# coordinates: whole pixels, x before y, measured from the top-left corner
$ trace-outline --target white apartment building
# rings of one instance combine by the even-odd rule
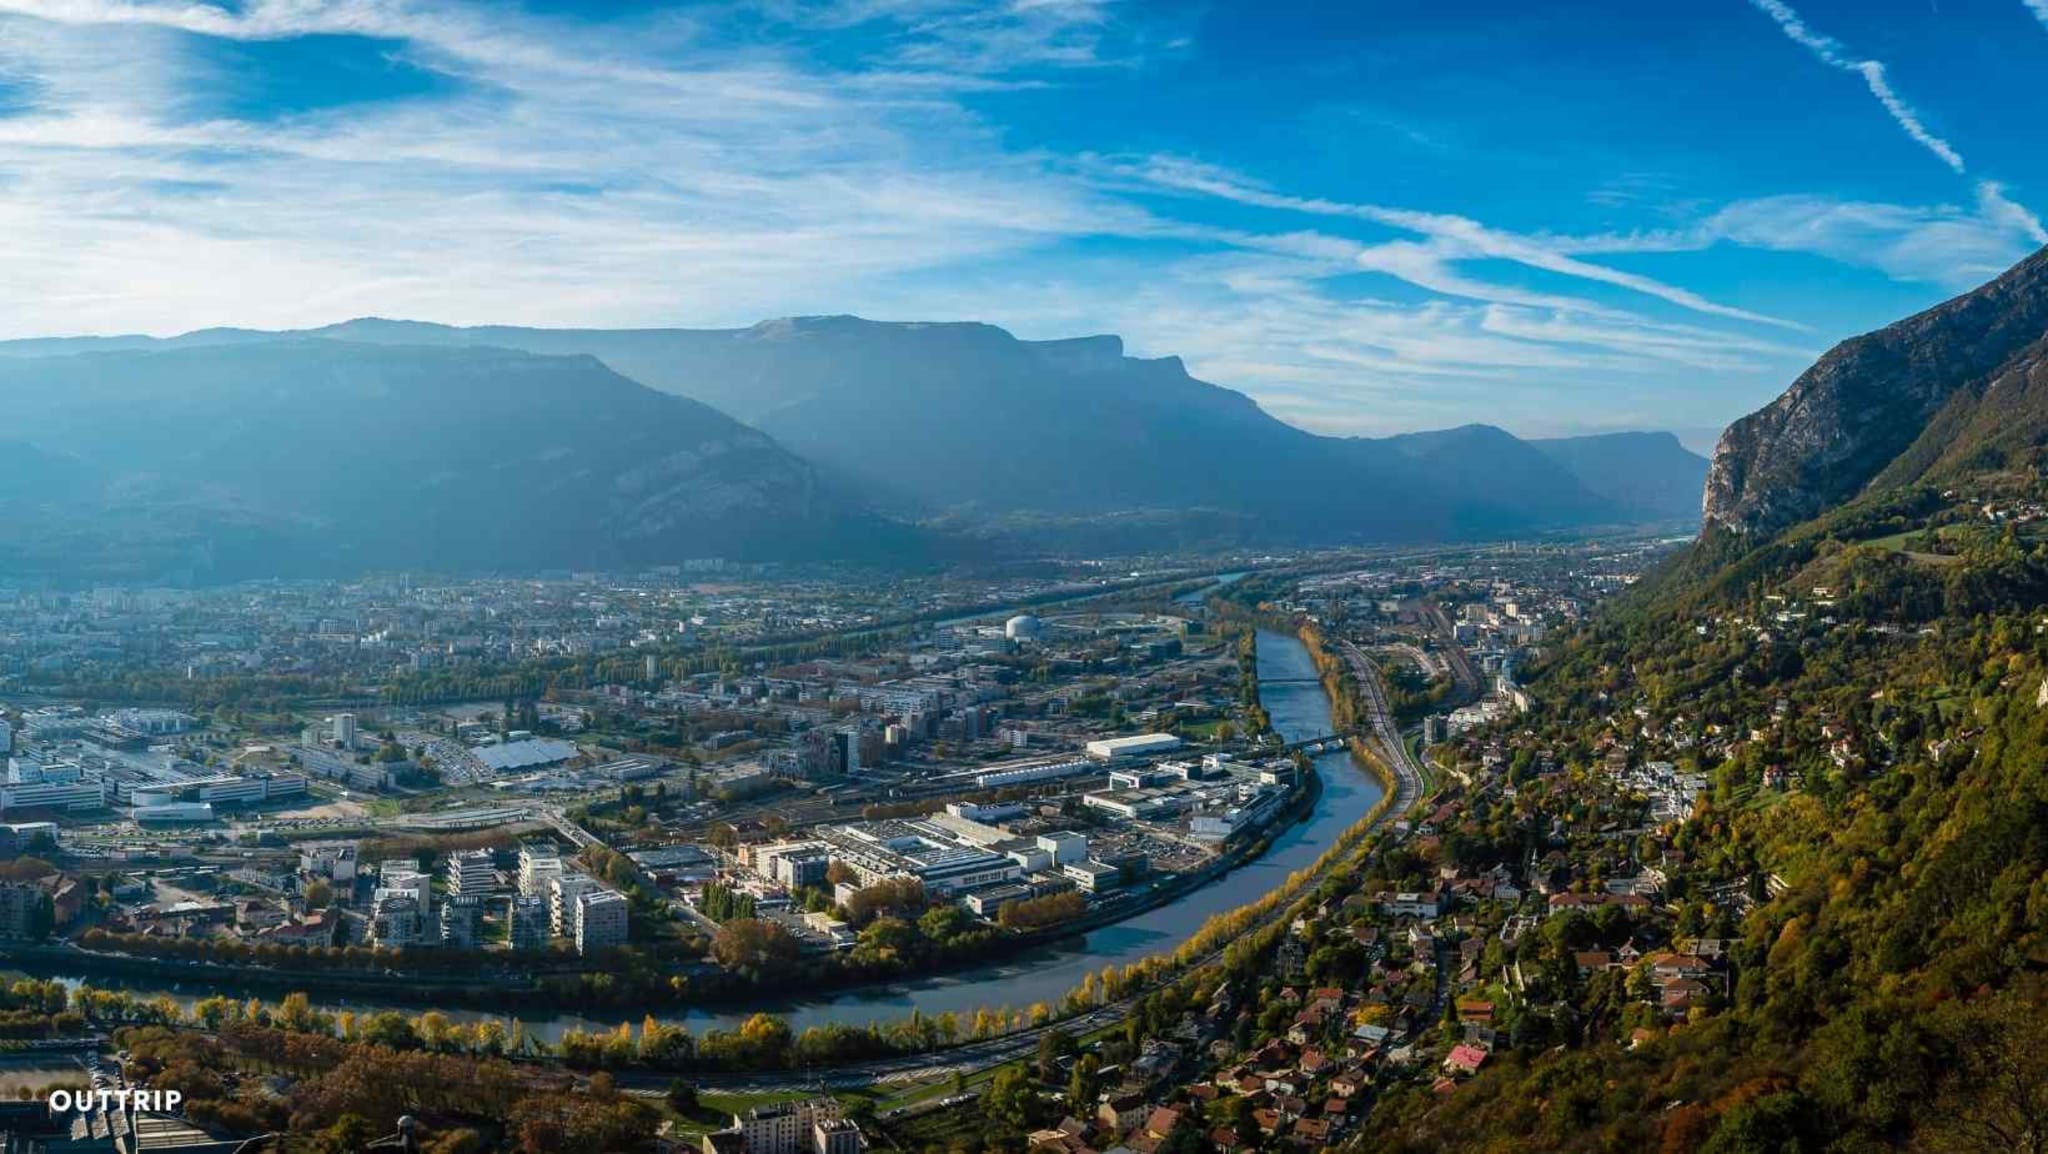
[[[626,944],[629,932],[629,902],[623,894],[610,889],[595,889],[578,895],[575,940],[579,954],[587,955],[597,950]]]
[[[426,874],[421,872],[405,861],[380,863],[378,871],[378,889],[406,892],[413,896],[423,913],[428,909],[431,898],[431,878]]]
[[[423,939],[426,916],[425,908],[414,897],[412,891],[379,888],[375,893],[369,927],[372,943],[377,946],[398,948],[416,945]]]
[[[830,1098],[774,1104],[758,1107],[734,1118],[734,1127],[743,1137],[747,1154],[815,1154],[816,1128],[820,1122],[837,1122],[844,1117],[838,1102]]]
[[[541,951],[547,949],[551,933],[547,899],[541,896],[525,895],[514,898],[510,904],[508,934],[510,948],[519,951]]]
[[[576,937],[579,906],[576,901],[581,895],[600,887],[594,878],[580,872],[566,871],[552,879],[549,884],[550,925],[553,936]]]
[[[519,848],[518,891],[522,895],[546,898],[551,894],[551,881],[564,873],[565,867],[558,853],[550,846],[527,844]]]
[[[835,1119],[818,1119],[813,1126],[813,1154],[859,1154],[863,1147],[862,1137],[857,1125],[849,1119],[839,1118]]]
[[[357,843],[349,841],[308,842],[301,846],[299,867],[302,873],[342,883],[353,883],[357,870]]]
[[[455,895],[467,897],[488,895],[496,891],[497,881],[496,872],[490,852],[485,849],[456,853],[449,858],[447,865],[449,891]]]
[[[458,949],[475,949],[480,945],[482,925],[483,898],[474,896],[459,896],[451,898],[442,904],[440,916],[440,940],[443,945]]]

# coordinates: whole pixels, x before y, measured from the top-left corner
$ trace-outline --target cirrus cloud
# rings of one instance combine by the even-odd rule
[[[1115,327],[1142,353],[1182,353],[1198,373],[1250,392],[1288,418],[1334,431],[1379,432],[1489,418],[1532,430],[1665,421],[1706,424],[1774,390],[1815,351],[1802,323],[1692,288],[1678,263],[1643,272],[1630,259],[1728,246],[1805,251],[1915,279],[1989,268],[2041,226],[1996,184],[1982,183],[1974,209],[1912,208],[1802,195],[1737,201],[1683,228],[1589,236],[1499,228],[1470,211],[1281,192],[1254,176],[1158,152],[1114,159],[1018,144],[978,98],[1022,99],[1080,78],[1136,74],[1187,49],[1187,29],[1109,0],[772,0],[596,21],[465,2],[262,0],[0,0],[0,264],[0,324],[15,334],[183,330],[217,323],[291,328],[371,313],[462,323],[732,325],[799,311],[990,320],[1038,337]],[[337,47],[447,81],[403,96],[249,111],[228,100],[252,68],[291,72],[283,51]]]

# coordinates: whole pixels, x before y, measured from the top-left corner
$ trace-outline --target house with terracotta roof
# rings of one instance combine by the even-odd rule
[[[1301,1118],[1294,1123],[1291,1137],[1306,1144],[1320,1146],[1328,1141],[1331,1131],[1331,1125],[1327,1120],[1318,1118]]]
[[[1661,982],[1681,978],[1700,979],[1706,977],[1712,970],[1712,965],[1705,959],[1695,955],[1661,951],[1644,957],[1643,963],[1650,967],[1653,979]]]
[[[1467,1044],[1460,1044],[1452,1049],[1443,1064],[1446,1071],[1469,1075],[1477,1072],[1489,1056],[1486,1050]]]
[[[1144,1133],[1156,1140],[1164,1140],[1179,1123],[1182,1117],[1182,1112],[1170,1107],[1161,1106],[1153,1110],[1144,1124]]]
[[[1614,956],[1607,951],[1580,951],[1573,954],[1574,962],[1580,975],[1585,976],[1614,967],[1616,963]]]
[[[1682,1014],[1707,997],[1711,992],[1711,988],[1699,980],[1690,978],[1675,978],[1657,984],[1659,1005],[1667,1013]]]

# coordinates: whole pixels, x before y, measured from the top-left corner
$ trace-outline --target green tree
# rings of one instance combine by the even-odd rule
[[[1064,1028],[1056,1026],[1046,1030],[1039,1037],[1036,1053],[1036,1071],[1040,1082],[1050,1085],[1057,1083],[1061,1060],[1078,1052],[1078,1046],[1072,1034]]]
[[[1087,1117],[1093,1112],[1101,1091],[1100,1060],[1092,1053],[1082,1055],[1075,1063],[1068,1081],[1067,1098],[1068,1110],[1077,1117]]]
[[[1021,1067],[1010,1065],[1002,1068],[996,1073],[983,1100],[989,1119],[1012,1133],[1024,1133],[1033,1128],[1037,1119],[1039,1100],[1033,1083]]]

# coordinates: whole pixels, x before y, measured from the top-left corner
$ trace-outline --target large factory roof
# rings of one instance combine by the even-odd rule
[[[501,772],[514,771],[559,763],[573,759],[578,755],[578,748],[571,742],[546,738],[533,739],[481,747],[473,751],[474,755],[490,769]]]

